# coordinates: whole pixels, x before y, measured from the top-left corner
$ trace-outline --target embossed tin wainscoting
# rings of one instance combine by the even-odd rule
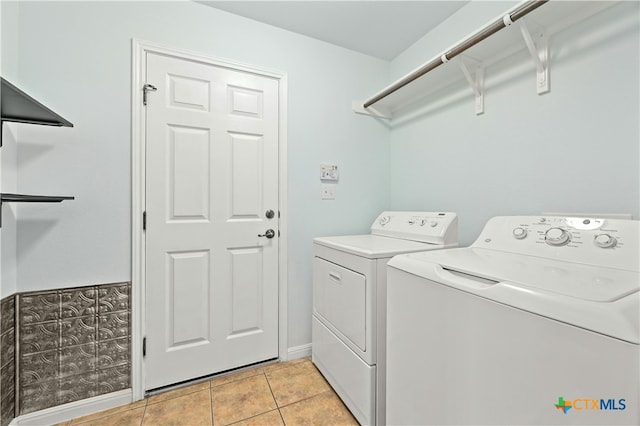
[[[131,350],[130,299],[131,283],[116,283],[92,286],[15,294],[2,300],[2,395],[2,426],[6,425],[14,417],[51,407],[130,388]],[[13,387],[9,382],[5,387],[5,371],[8,383],[12,375],[17,378]],[[15,411],[8,406],[14,401]]]
[[[15,416],[15,352],[16,346],[15,341],[15,295],[3,298],[0,302],[0,426],[7,426]]]

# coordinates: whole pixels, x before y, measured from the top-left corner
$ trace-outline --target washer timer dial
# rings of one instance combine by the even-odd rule
[[[555,227],[547,230],[545,234],[545,241],[548,245],[555,246],[563,246],[569,243],[571,240],[570,234],[565,230],[561,228]]]

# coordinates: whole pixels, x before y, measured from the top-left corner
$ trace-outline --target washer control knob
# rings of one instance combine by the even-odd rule
[[[423,226],[427,223],[427,219],[422,218],[424,219],[419,219],[419,221],[418,221],[420,226]]]
[[[567,244],[571,241],[570,235],[567,231],[561,228],[554,227],[546,231],[545,236],[545,242],[552,246],[562,246]]]
[[[411,225],[412,225],[417,221],[413,218],[412,218],[408,220],[408,224]]]
[[[390,216],[382,216],[379,220],[379,224],[382,226],[386,225],[390,220],[391,219]]]
[[[616,238],[608,234],[599,234],[594,237],[594,244],[599,247],[604,248],[610,248],[616,246],[617,242]]]
[[[512,232],[513,233],[513,237],[519,240],[523,239],[527,237],[527,230],[521,227],[516,227],[518,228],[514,228]]]
[[[432,220],[429,222],[429,226],[432,227],[436,227],[438,225],[438,221],[436,220]]]

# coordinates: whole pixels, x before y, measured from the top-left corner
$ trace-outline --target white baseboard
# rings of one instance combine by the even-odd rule
[[[131,389],[128,389],[111,393],[66,404],[19,416],[10,423],[10,426],[17,425],[26,425],[31,426],[50,425],[60,423],[69,420],[131,403],[132,401],[132,393]]]
[[[312,352],[311,353],[312,343],[290,348],[288,350],[288,360],[292,360],[311,356]]]

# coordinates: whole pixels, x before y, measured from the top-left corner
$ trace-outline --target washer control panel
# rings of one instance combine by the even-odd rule
[[[418,212],[396,211],[385,211],[378,216],[371,227],[371,234],[430,243],[434,244],[457,245],[457,214],[449,212]]]
[[[569,261],[573,261],[604,266],[635,270],[640,270],[640,222],[636,220],[609,219],[585,217],[533,216],[504,216],[492,218],[487,224],[473,246]]]

